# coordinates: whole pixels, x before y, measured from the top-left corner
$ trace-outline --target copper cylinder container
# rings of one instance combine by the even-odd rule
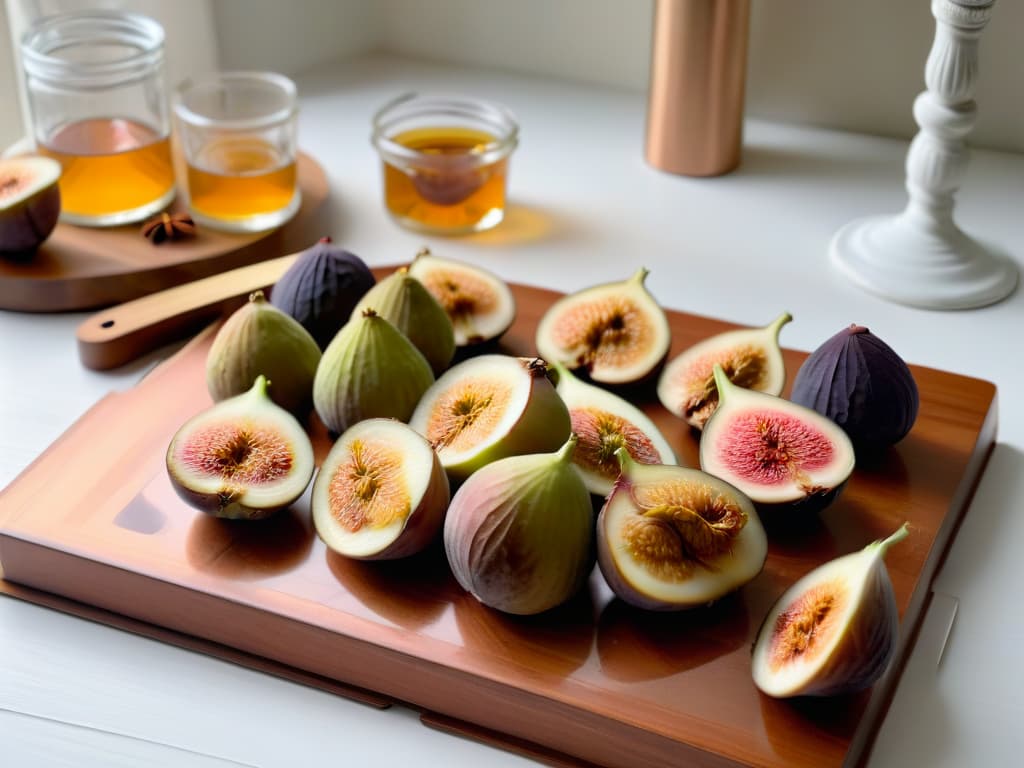
[[[673,173],[692,176],[711,176],[724,174],[734,169],[740,161],[750,12],[750,0],[657,0],[655,8],[646,141],[646,159],[652,166]]]

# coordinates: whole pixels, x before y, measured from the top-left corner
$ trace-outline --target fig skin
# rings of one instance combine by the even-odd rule
[[[276,403],[297,416],[303,417],[311,411],[314,376],[321,358],[321,352],[315,341],[298,322],[266,301],[261,290],[250,295],[248,303],[234,312],[219,330],[207,355],[206,366],[207,389],[216,402],[248,391],[258,375],[264,375],[271,382],[270,397]]]
[[[503,612],[520,615],[538,614],[565,602],[581,589],[593,567],[592,555],[593,533],[590,495],[570,460],[576,437],[572,435],[557,453],[515,456],[495,461],[474,473],[457,491],[450,504],[444,527],[444,545],[451,569],[458,583],[482,603]]]
[[[417,347],[430,364],[435,376],[440,375],[449,367],[454,356],[456,347],[452,323],[444,309],[418,279],[409,275],[407,269],[402,268],[383,279],[367,292],[356,305],[352,313],[354,317],[370,306],[382,317],[388,320]]]
[[[375,284],[376,280],[367,265],[358,256],[335,245],[330,237],[323,237],[315,244],[301,253],[291,266],[272,288],[271,303],[297,320],[313,337],[321,350],[325,349],[335,335],[350,318],[357,303]]]
[[[899,632],[899,615],[893,588],[884,560],[888,547],[908,537],[908,526],[905,524],[887,539],[873,542],[860,551],[834,559],[812,570],[788,589],[770,609],[759,631],[752,650],[752,676],[757,687],[766,694],[778,698],[801,696],[837,696],[864,690],[878,681],[887,669],[896,651]],[[813,632],[821,626],[816,615],[812,627],[800,629],[807,637],[808,644],[798,655],[810,654],[809,660],[781,661],[773,671],[771,660],[776,633],[790,628],[785,618],[788,612],[799,608],[801,599],[820,599],[822,585],[847,601],[842,606],[830,608],[840,614],[825,634]],[[822,647],[809,650],[811,642],[824,643]],[[822,614],[818,603],[811,602],[818,616]]]
[[[170,442],[165,458],[165,464],[172,487],[182,500],[196,509],[216,517],[249,520],[264,519],[290,506],[304,493],[313,475],[315,464],[312,444],[302,426],[292,414],[272,402],[268,395],[269,382],[261,374],[247,392],[217,403],[188,420],[176,433]],[[275,432],[289,448],[291,467],[286,479],[273,485],[277,495],[268,492],[265,487],[247,487],[244,483],[234,484],[230,480],[190,475],[183,452],[188,439],[207,423],[263,427]]]
[[[685,610],[708,605],[737,590],[757,576],[762,570],[767,557],[767,537],[752,501],[741,492],[724,482],[699,470],[669,465],[641,465],[633,461],[623,448],[616,454],[622,465],[622,472],[599,514],[597,524],[597,552],[598,564],[605,581],[616,595],[625,602],[644,610],[665,612]],[[674,585],[667,585],[652,574],[644,574],[655,584],[646,588],[635,579],[630,579],[620,566],[618,560],[628,556],[622,553],[623,542],[612,528],[612,516],[621,516],[624,508],[635,508],[633,489],[637,484],[659,482],[697,482],[712,487],[720,493],[728,496],[744,516],[743,526],[736,535],[728,551],[715,556],[705,563],[695,564],[690,578]],[[654,594],[660,588],[662,595]]]
[[[328,429],[340,434],[360,420],[378,417],[393,418],[407,423],[422,395],[435,381],[428,362],[414,345],[388,321],[368,308],[361,316],[351,319],[334,338],[324,353],[313,380],[313,398],[315,410]]]
[[[447,476],[435,452],[424,438],[406,425],[392,419],[366,419],[354,425],[337,440],[323,463],[314,483],[311,500],[313,521],[319,536],[330,549],[342,556],[359,560],[390,560],[408,557],[424,550],[439,535],[450,499],[450,489]],[[402,522],[401,527],[392,540],[381,548],[358,551],[357,547],[350,546],[334,532],[338,525],[333,519],[328,490],[340,460],[344,461],[350,454],[352,441],[364,436],[370,437],[390,434],[389,444],[397,448],[406,441],[412,444],[411,449],[401,449],[402,459],[398,472],[404,473],[402,477],[391,478],[392,482],[410,485],[407,473],[411,471],[409,465],[416,461],[428,461],[427,478],[418,502]]]
[[[61,200],[58,182],[61,175],[61,165],[54,160],[44,157],[22,157],[6,159],[0,158],[0,255],[22,255],[32,253],[51,235],[57,224],[61,208]]]
[[[791,396],[792,401],[816,411],[836,422],[848,435],[859,453],[875,453],[897,443],[910,431],[916,419],[919,407],[919,391],[909,367],[888,345],[864,327],[854,324],[836,334],[825,342],[806,359],[796,375]]]

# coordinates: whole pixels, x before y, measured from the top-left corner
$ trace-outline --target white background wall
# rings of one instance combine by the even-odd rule
[[[303,0],[121,0],[130,7],[158,8],[162,17],[186,17],[183,25],[168,30],[172,43],[189,51],[186,63],[194,63],[202,46],[215,36],[222,68],[258,67],[293,73],[327,60],[373,50],[479,66],[511,69],[641,90],[646,88],[654,0]],[[935,30],[928,0],[753,0],[748,86],[747,115],[787,122],[799,122],[877,134],[909,137],[917,130],[910,111],[913,98],[923,87],[923,65]],[[971,139],[972,145],[1024,151],[1024,1],[997,0],[993,18],[982,38],[978,95],[981,116]],[[0,101],[8,106],[10,52],[0,48]],[[13,138],[9,109],[0,110],[0,145]],[[6,0],[7,4],[31,4],[32,0]],[[90,0],[65,0],[79,5]]]

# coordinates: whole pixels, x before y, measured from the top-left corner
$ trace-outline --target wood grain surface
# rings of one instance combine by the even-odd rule
[[[324,234],[323,205],[329,194],[328,180],[321,166],[310,156],[300,153],[298,160],[298,182],[303,201],[295,217],[279,228],[258,233],[232,234],[199,227],[196,237],[155,246],[142,236],[138,224],[106,228],[86,228],[62,223],[31,258],[20,260],[0,257],[0,309],[30,312],[54,312],[90,309],[116,304],[197,279],[304,248]],[[169,209],[172,213],[186,209],[180,195]]]
[[[840,499],[819,515],[797,521],[766,520],[771,546],[764,571],[738,592],[707,608],[676,614],[642,613],[615,599],[596,569],[583,593],[559,609],[537,617],[510,617],[483,607],[455,584],[439,545],[410,560],[388,563],[351,562],[328,552],[312,531],[307,496],[286,513],[258,525],[216,520],[197,513],[178,499],[165,476],[164,455],[171,436],[189,416],[210,405],[202,372],[212,333],[208,330],[132,389],[103,399],[0,495],[0,562],[13,582],[380,694],[425,710],[425,720],[448,729],[500,740],[539,759],[556,754],[601,766],[844,766],[864,761],[917,628],[936,569],[946,552],[995,439],[995,386],[985,381],[912,366],[922,396],[919,417],[909,436],[874,464],[858,466]],[[869,692],[833,699],[773,700],[759,693],[750,678],[750,646],[767,609],[788,586],[813,567],[891,533],[908,520],[912,535],[887,556],[901,617],[901,644],[891,672]],[[558,294],[515,285],[519,316],[499,350],[532,356],[535,323]],[[628,390],[662,429],[684,464],[697,465],[697,438],[655,401],[652,385]],[[705,318],[670,312],[674,353],[732,325]],[[320,461],[331,443],[315,416],[308,425]],[[784,354],[791,377],[806,354],[789,350]]]

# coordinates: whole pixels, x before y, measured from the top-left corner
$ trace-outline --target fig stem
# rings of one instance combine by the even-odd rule
[[[263,290],[256,290],[250,294],[248,298],[249,302],[254,303],[262,303],[266,301],[265,296]]]
[[[783,313],[768,326],[768,330],[776,342],[777,342],[781,329],[783,326],[792,321],[792,316],[788,311]]]
[[[636,283],[642,285],[649,274],[649,270],[645,267],[640,267],[633,275],[630,279],[630,282]]]
[[[628,475],[632,469],[636,466],[636,462],[629,453],[627,448],[623,446],[617,449],[614,454],[619,464],[621,474]]]
[[[267,397],[268,395],[267,391],[270,384],[269,380],[262,374],[261,374],[256,377],[253,385],[250,390],[250,392],[260,397]]]
[[[556,454],[555,458],[557,462],[562,464],[569,463],[572,461],[573,452],[578,442],[578,436],[573,432]]]
[[[733,385],[721,365],[716,363],[713,368],[714,381],[717,389],[720,403],[724,400],[729,390]]]
[[[877,550],[880,557],[884,557],[890,546],[903,540],[909,535],[909,524],[905,522],[901,527],[884,540],[875,541],[867,547],[873,550]]]

